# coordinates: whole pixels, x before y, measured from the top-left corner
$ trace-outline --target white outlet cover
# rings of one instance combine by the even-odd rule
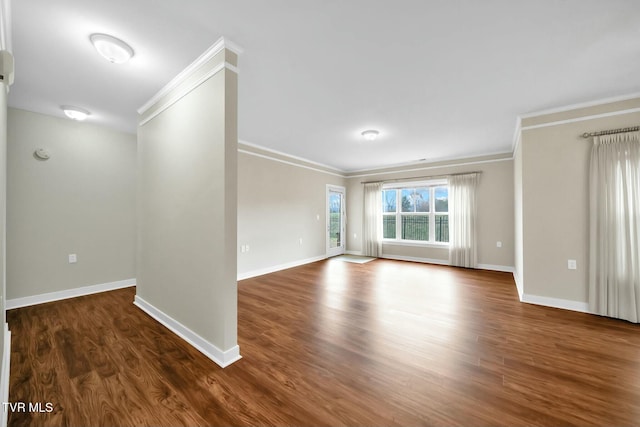
[[[76,263],[77,261],[77,255],[75,254],[69,254],[68,258],[68,262],[71,263]]]
[[[577,264],[576,260],[568,260],[568,269],[572,270],[576,270],[577,268]]]

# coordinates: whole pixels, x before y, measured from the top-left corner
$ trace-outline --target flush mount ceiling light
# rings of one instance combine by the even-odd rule
[[[100,55],[102,56],[110,62],[119,64],[127,62],[134,55],[134,51],[128,44],[121,40],[106,34],[93,34],[89,37],[92,43]]]
[[[76,107],[64,105],[60,107],[64,112],[66,116],[73,120],[82,121],[86,119],[90,112],[84,109]]]
[[[379,131],[375,130],[366,130],[361,133],[361,135],[368,141],[373,141],[378,137],[379,133]]]

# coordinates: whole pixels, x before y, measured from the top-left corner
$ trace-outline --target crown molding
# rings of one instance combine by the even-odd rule
[[[640,106],[635,108],[615,111],[604,113],[585,116],[562,120],[521,127],[520,131],[524,131],[542,128],[566,124],[586,121],[603,118],[616,116],[635,113],[640,112]]]
[[[463,162],[456,162],[453,160],[449,163],[406,169],[397,169],[389,171],[376,172],[372,168],[371,173],[365,173],[353,175],[347,175],[346,178],[356,178],[400,173],[417,171],[438,169],[471,165],[502,162],[505,161],[513,161],[512,152],[495,153],[494,155],[500,154],[506,156],[500,158]],[[477,156],[475,157],[469,157],[468,159],[478,158],[482,156]],[[459,160],[464,160],[464,158],[460,158]]]
[[[261,158],[280,163],[300,168],[314,171],[342,178],[346,177],[341,173],[333,172],[322,169],[316,168],[302,164],[298,162],[293,161],[289,161],[275,157],[240,148],[237,149],[238,153],[241,153],[256,157]]]
[[[334,167],[276,150],[242,140],[237,141],[243,145],[261,150],[269,153],[287,158],[293,160],[290,161],[243,149],[239,147],[238,152],[275,161],[331,175],[349,179],[363,177],[433,169],[489,163],[505,161],[511,161],[513,158],[510,152],[489,153],[484,155],[441,160],[436,162],[452,162],[450,163],[428,166],[433,163],[417,162],[382,167],[375,169],[366,169],[355,171],[345,171]],[[506,157],[499,158],[464,162],[455,162],[460,160],[473,159],[489,156],[497,156],[502,155]],[[300,163],[302,162],[330,170],[324,170],[316,168]],[[406,169],[412,166],[422,166],[414,168]],[[403,168],[388,171],[391,168]]]
[[[381,167],[351,171],[346,172],[346,178],[362,177],[407,172],[442,168],[478,164],[506,161],[512,160],[512,152],[506,151],[472,156],[445,158],[432,161],[415,162],[399,164]],[[504,156],[493,159],[473,160],[484,157],[489,157],[491,156]],[[413,168],[407,169],[412,166],[417,166]]]
[[[173,97],[170,98],[159,108],[151,114],[139,122],[139,126],[142,126],[153,119],[187,95],[217,73],[225,69],[232,69],[232,65],[226,62],[224,62],[213,68],[187,87],[183,88],[179,93],[175,93]]]
[[[338,168],[301,157],[265,147],[258,144],[248,142],[244,140],[239,139],[237,143],[276,155],[282,156],[297,161],[306,163],[331,170],[336,172],[342,176],[346,172]],[[247,149],[242,151],[247,152]]]
[[[522,132],[522,120],[520,116],[519,115],[516,119],[516,124],[513,138],[512,147],[512,158],[515,158],[515,154],[520,144]]]
[[[238,55],[244,51],[234,43],[221,37],[210,47],[193,62],[189,65],[160,90],[153,97],[137,110],[138,114],[142,115],[160,100],[182,83],[196,70],[216,55],[225,49],[229,50]],[[238,68],[224,61],[224,67],[238,74]]]
[[[0,50],[6,50],[4,51],[12,52],[11,10],[11,4],[10,0],[0,0]]]
[[[211,47],[215,47],[216,44],[221,43],[225,49],[226,49],[236,54],[236,55],[240,55],[244,53],[244,49],[237,44],[228,39],[222,37]]]
[[[529,118],[565,112],[579,109],[592,107],[639,98],[640,98],[640,91],[635,93],[589,101],[581,103],[577,103],[538,111],[519,115],[517,117],[512,146],[512,155],[515,159],[515,154],[521,141],[522,131],[584,121],[632,113],[640,111],[640,108],[635,108],[615,111],[573,118],[522,127],[522,120]]]
[[[523,119],[540,116],[564,112],[583,108],[587,108],[617,102],[625,101],[637,98],[640,98],[640,92],[638,92],[629,94],[589,101],[567,105],[566,106],[556,107],[538,111],[518,115],[519,119]]]

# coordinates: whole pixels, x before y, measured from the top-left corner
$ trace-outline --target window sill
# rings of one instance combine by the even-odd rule
[[[382,243],[386,245],[402,246],[419,247],[423,247],[445,249],[449,249],[449,243],[426,242],[418,241],[395,240],[389,239],[383,239]]]

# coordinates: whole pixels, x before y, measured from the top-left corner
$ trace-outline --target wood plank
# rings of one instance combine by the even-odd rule
[[[361,264],[327,260],[239,282],[238,303],[239,342],[243,359],[223,370],[133,305],[134,289],[125,289],[9,311],[7,316],[12,333],[10,402],[54,402],[53,413],[9,412],[9,425],[297,425],[474,425],[478,426],[559,425],[635,425],[640,417],[640,332],[638,325],[607,318],[520,303],[511,274],[384,260]]]

